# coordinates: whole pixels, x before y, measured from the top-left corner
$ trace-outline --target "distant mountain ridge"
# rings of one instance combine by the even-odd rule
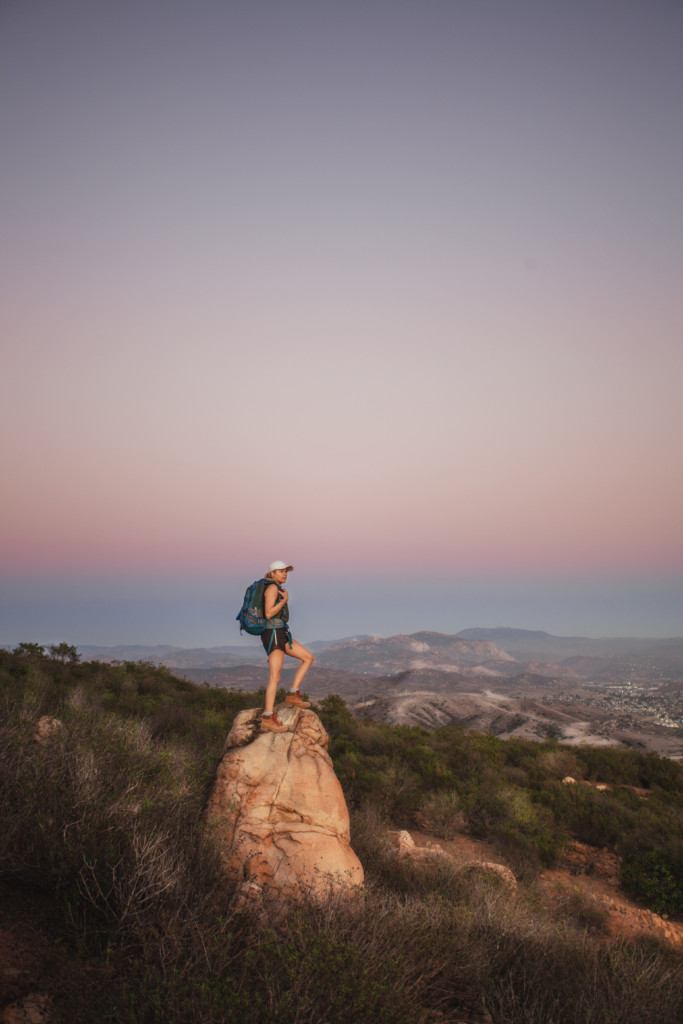
[[[645,654],[651,651],[658,653],[683,653],[683,637],[657,638],[640,638],[626,637],[604,638],[588,638],[577,636],[563,637],[550,634],[546,632],[518,629],[506,627],[474,628],[460,631],[457,636],[473,640],[487,640],[497,645],[510,654],[536,657],[542,654],[551,654],[556,657],[562,655],[598,655],[610,657],[627,654]]]
[[[542,738],[552,736],[564,742],[614,743],[652,750],[670,757],[683,757],[683,729],[677,724],[683,716],[683,638],[606,638],[556,637],[541,631],[501,629],[469,629],[453,635],[427,631],[383,637],[366,635],[309,644],[317,658],[305,684],[315,701],[332,692],[341,695],[358,715],[432,728],[451,723],[503,736]],[[166,645],[150,646],[80,647],[83,657],[100,660],[146,660],[165,665],[178,675],[201,684],[252,691],[262,688],[267,680],[267,663],[260,643],[255,637],[252,644],[187,649]],[[282,683],[287,686],[295,665],[287,658]]]
[[[200,667],[227,667],[262,661],[263,651],[260,643],[251,646],[229,645],[206,648],[185,648],[169,645],[119,645],[112,647],[89,645],[80,645],[77,650],[85,660],[117,661],[133,661],[146,660],[172,668]]]
[[[308,644],[316,654],[316,669],[350,673],[358,677],[386,677],[408,672],[425,672],[493,679],[504,679],[529,674],[570,680],[648,678],[659,683],[683,678],[683,637],[663,638],[608,638],[558,637],[545,632],[498,627],[467,629],[453,635],[429,631],[383,637],[368,635],[354,636],[334,641],[318,641]],[[187,649],[169,645],[99,647],[88,645],[79,648],[81,655],[89,660],[148,660],[181,671],[207,669],[225,669],[243,666],[264,666],[264,655],[259,641],[255,638],[252,644]]]
[[[504,674],[516,659],[489,640],[479,640],[427,631],[421,631],[410,635],[399,634],[385,638],[377,636],[361,637],[327,645],[317,656],[320,664],[327,668],[342,669],[362,675],[385,676],[408,670],[436,668],[444,672],[471,674]]]

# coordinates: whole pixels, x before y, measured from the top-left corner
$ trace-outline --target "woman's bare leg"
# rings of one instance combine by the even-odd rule
[[[279,683],[282,666],[284,659],[284,653],[282,649],[273,649],[268,656],[269,672],[269,681],[266,689],[265,702],[265,713],[272,713],[276,694]]]
[[[313,654],[296,641],[285,644],[285,653],[289,656],[298,659],[301,663],[296,672],[291,688],[292,691],[298,691],[305,676],[315,660]]]

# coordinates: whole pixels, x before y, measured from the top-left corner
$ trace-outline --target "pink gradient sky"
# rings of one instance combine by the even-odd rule
[[[0,514],[0,568],[6,579],[0,643],[26,639],[22,630],[71,628],[78,643],[93,637],[76,635],[84,594],[130,579],[131,600],[154,579],[173,580],[181,603],[190,579],[225,579],[231,593],[275,556],[290,559],[312,578],[343,577],[350,593],[389,572],[419,590],[429,578],[481,580],[564,580],[579,606],[578,580],[610,579],[621,601],[628,586],[642,603],[642,633],[681,632],[683,561],[683,128],[683,6],[663,0],[544,2],[290,4],[124,3],[107,8],[80,0],[5,6],[0,17],[0,114],[4,144],[0,286],[3,348],[0,405],[5,485]],[[549,603],[540,590],[525,625],[543,629]],[[74,601],[72,619],[56,616],[60,578]],[[31,585],[41,609],[50,591],[53,609],[32,617]],[[149,642],[176,642],[156,620]],[[622,629],[639,630],[636,597]],[[605,607],[602,628],[619,631],[619,619]],[[511,582],[508,619],[518,611]],[[453,626],[500,624],[468,620]]]

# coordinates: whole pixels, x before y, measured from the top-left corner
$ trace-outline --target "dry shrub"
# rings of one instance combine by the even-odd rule
[[[254,941],[260,979],[274,1019],[302,1024],[318,1024],[321,1020],[412,1024],[469,1019],[473,1009],[485,1005],[494,1020],[511,1024],[606,1024],[675,1024],[683,1004],[683,968],[680,961],[653,947],[632,947],[619,942],[608,947],[593,940],[583,922],[570,922],[558,929],[556,918],[522,893],[512,894],[504,887],[474,876],[458,896],[435,889],[419,896],[394,892],[371,881],[367,889],[352,900],[301,908],[275,929],[259,930]]]
[[[443,792],[430,793],[422,800],[419,810],[424,819],[425,827],[438,837],[445,840],[450,840],[466,830],[466,817],[461,808],[460,799],[455,789]]]
[[[62,899],[81,928],[92,914],[116,930],[146,944],[166,917],[206,901],[214,886],[218,868],[218,856],[200,826],[203,795],[191,757],[176,747],[161,749],[150,741],[146,723],[120,720],[110,715],[64,707],[65,728],[42,747],[33,741],[29,727],[6,731],[0,742],[0,812],[5,826],[0,835],[0,872],[53,891]]]
[[[530,838],[513,830],[501,826],[495,832],[492,838],[497,857],[501,859],[513,872],[518,880],[528,884],[538,877],[543,867],[540,857]]]
[[[584,769],[573,752],[565,749],[545,751],[538,756],[537,763],[542,770],[553,778],[561,779],[567,776],[582,780],[584,773]]]
[[[609,921],[609,912],[596,898],[573,885],[558,885],[549,904],[549,910],[557,916],[567,926],[586,931],[597,936],[606,935]],[[548,903],[547,893],[542,889],[535,889],[538,900]]]

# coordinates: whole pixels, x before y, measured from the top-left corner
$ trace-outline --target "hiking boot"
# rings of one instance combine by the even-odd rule
[[[287,731],[287,726],[280,721],[276,713],[271,716],[262,716],[260,728],[260,732],[280,732]]]
[[[304,701],[301,697],[298,691],[286,693],[285,702],[285,706],[293,706],[299,708],[309,708],[312,704],[308,701]]]

